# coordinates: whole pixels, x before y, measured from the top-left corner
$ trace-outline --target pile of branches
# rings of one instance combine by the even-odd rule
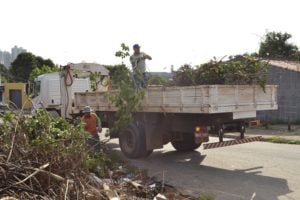
[[[88,173],[88,167],[85,163],[89,157],[89,152],[85,143],[86,136],[81,130],[81,125],[74,126],[59,118],[52,118],[45,110],[40,110],[35,117],[28,116],[11,112],[6,113],[1,117],[0,130],[0,198],[5,196],[14,197],[20,199],[63,199],[85,199],[87,195],[90,195],[91,186],[87,177]]]
[[[204,85],[218,84],[221,85],[229,84],[240,85],[260,85],[263,89],[266,84],[267,80],[267,63],[256,58],[249,56],[231,56],[227,61],[219,60],[214,59],[207,63],[201,65],[194,68],[189,65],[183,65],[179,70],[175,72],[173,79],[173,84],[179,86]]]
[[[104,186],[94,181],[95,178],[100,179],[104,179],[111,176],[113,171],[120,163],[114,162],[108,152],[95,152],[93,148],[87,145],[86,142],[88,135],[84,130],[83,125],[80,121],[76,121],[72,124],[59,117],[53,118],[46,110],[38,110],[35,116],[24,115],[18,111],[10,111],[0,116],[0,199],[6,197],[21,199],[110,199],[109,194],[109,185]],[[96,175],[91,177],[91,171]]]
[[[170,193],[170,189],[167,191],[165,186],[159,182],[149,178],[144,171],[133,167],[124,162],[119,156],[111,151],[102,144],[102,148],[105,148],[100,152],[96,152],[90,147],[86,145],[86,140],[88,136],[84,131],[83,125],[78,121],[71,124],[59,117],[54,118],[50,116],[48,112],[44,110],[39,110],[34,117],[11,111],[0,116],[0,200],[7,199],[79,199],[95,200],[102,199],[152,199],[161,192],[169,192],[169,194],[174,196],[176,191]]]

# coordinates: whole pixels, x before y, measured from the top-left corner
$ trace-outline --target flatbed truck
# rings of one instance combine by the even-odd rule
[[[241,138],[244,138],[245,130],[245,120],[255,118],[257,111],[266,110],[275,110],[278,108],[277,99],[277,85],[267,85],[263,88],[257,85],[201,85],[199,86],[176,87],[150,86],[145,90],[145,96],[141,103],[141,110],[136,114],[132,123],[118,134],[120,147],[123,153],[130,158],[137,158],[146,157],[150,155],[154,149],[162,148],[166,144],[171,142],[174,148],[179,151],[191,151],[197,149],[203,142],[207,142],[209,132],[217,135],[222,143],[224,134],[228,127],[234,128],[234,131],[240,132]],[[119,91],[110,90],[105,91],[93,92],[75,92],[74,103],[72,113],[79,113],[85,106],[89,105],[100,115],[104,127],[111,128],[114,126],[115,114],[118,108],[114,106],[109,99],[110,95],[114,95]]]

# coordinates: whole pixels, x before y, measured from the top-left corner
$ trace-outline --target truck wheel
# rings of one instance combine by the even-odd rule
[[[147,150],[143,156],[142,154],[140,158],[146,158],[152,154],[153,152],[153,150]]]
[[[145,133],[142,125],[138,126],[136,123],[132,123],[129,127],[120,134],[119,141],[120,147],[125,156],[129,158],[140,158],[149,156],[152,152],[154,150],[146,150],[146,144]]]
[[[201,143],[196,145],[194,135],[189,133],[182,133],[182,141],[171,141],[172,146],[178,151],[185,152],[192,151],[200,147]]]

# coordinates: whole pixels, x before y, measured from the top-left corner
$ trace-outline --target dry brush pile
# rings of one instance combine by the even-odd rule
[[[101,152],[95,153],[86,144],[87,135],[83,130],[82,124],[79,122],[74,125],[69,123],[61,118],[53,118],[44,110],[39,110],[34,117],[24,115],[11,112],[5,114],[1,116],[0,131],[0,199],[6,197],[11,197],[19,199],[111,199],[114,194],[122,200],[121,196],[127,196],[129,191],[131,196],[135,196],[134,187],[128,187],[128,182],[124,181],[122,185],[114,181],[121,178],[119,167],[124,162],[115,158],[108,152]],[[127,172],[122,171],[123,176],[127,178]]]
[[[90,149],[86,144],[87,135],[83,130],[83,126],[79,121],[71,124],[59,117],[55,118],[51,117],[45,110],[39,110],[34,117],[12,112],[8,112],[0,117],[0,200],[4,199],[7,197],[19,199],[85,199],[89,200],[108,199],[152,199],[161,192],[168,190],[159,182],[149,178],[144,171],[131,166],[126,163],[115,153],[106,148],[103,151],[96,153]],[[169,195],[179,195],[177,199],[182,199],[180,195],[174,189],[168,188]],[[170,189],[175,191],[170,193]],[[103,143],[101,147],[105,147]]]
[[[63,196],[67,199],[85,199],[89,192],[90,185],[87,178],[88,168],[87,162],[89,157],[89,152],[85,144],[85,135],[82,131],[80,124],[75,126],[72,125],[60,118],[52,118],[46,111],[40,110],[35,117],[28,116],[11,112],[3,115],[0,127],[0,197],[7,196],[15,197],[21,199],[62,199]]]

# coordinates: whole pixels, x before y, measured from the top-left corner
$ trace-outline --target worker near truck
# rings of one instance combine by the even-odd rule
[[[102,130],[101,120],[100,119],[95,112],[94,113],[90,106],[86,106],[82,111],[83,115],[81,119],[81,121],[85,124],[84,129],[85,127],[85,131],[89,133],[89,136],[87,141],[88,145],[94,149],[96,151],[100,151],[100,141],[99,137],[98,132],[101,132]]]
[[[133,47],[134,52],[130,57],[130,61],[132,66],[133,72],[133,76],[136,86],[139,87],[146,88],[147,84],[146,61],[145,63],[145,59],[152,60],[152,57],[143,52],[140,51],[140,47],[138,44],[134,44]]]

